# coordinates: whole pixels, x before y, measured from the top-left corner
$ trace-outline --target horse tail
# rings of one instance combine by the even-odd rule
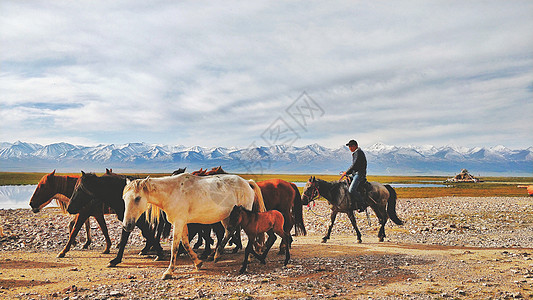
[[[389,197],[387,201],[387,213],[389,217],[392,221],[398,225],[403,225],[404,223],[403,221],[398,218],[396,211],[396,206],[397,194],[393,188],[389,185],[385,185],[385,186],[389,192]]]
[[[267,210],[266,209],[262,195],[261,189],[260,188],[255,181],[250,179],[249,182],[248,180],[250,186],[253,190],[255,194],[254,201],[253,209],[252,210],[256,212],[264,212]]]
[[[290,183],[295,192],[293,203],[292,213],[295,221],[295,234],[296,236],[303,235],[305,236],[307,234],[303,219],[303,206],[301,198],[301,195],[298,188],[294,183]]]

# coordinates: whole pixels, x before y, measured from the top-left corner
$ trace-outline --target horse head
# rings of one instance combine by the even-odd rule
[[[173,175],[178,175],[184,173],[186,170],[186,168],[179,168],[179,169],[174,171],[172,174]]]
[[[315,197],[319,194],[318,190],[317,181],[315,177],[311,176],[308,181],[304,187],[303,192],[301,196],[303,206],[304,205],[308,205],[310,203],[309,202],[313,201]]]
[[[37,186],[37,187],[32,196],[29,203],[34,213],[38,212],[52,200],[56,193],[55,184],[55,169],[54,171],[42,177]]]
[[[127,179],[123,194],[123,199],[125,203],[125,213],[123,221],[123,227],[125,231],[130,232],[133,230],[138,219],[148,208],[148,197],[151,190],[149,179],[151,178],[148,177],[144,179],[138,179],[131,181]]]
[[[81,176],[78,180],[75,187],[68,206],[67,212],[71,214],[75,214],[79,213],[81,209],[89,204],[93,200],[96,198],[94,184],[98,177],[93,173],[86,173],[81,170]]]
[[[240,205],[235,205],[232,210],[229,217],[228,228],[229,232],[235,232],[237,228],[240,224],[242,220],[242,216],[241,216],[244,209],[244,207]]]

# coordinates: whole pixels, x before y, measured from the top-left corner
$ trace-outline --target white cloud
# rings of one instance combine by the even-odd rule
[[[388,3],[362,2],[227,2],[221,3],[160,1],[156,3],[84,1],[70,3],[3,1],[0,22],[1,66],[0,97],[3,120],[0,140],[64,139],[116,143],[144,140],[149,142],[232,146],[246,146],[255,140],[260,141],[260,134],[278,117],[288,118],[284,110],[305,90],[324,107],[325,115],[302,130],[300,144],[310,141],[345,144],[346,137],[359,135],[369,141],[382,141],[389,144],[445,144],[458,140],[468,146],[481,145],[504,138],[511,147],[531,145],[533,78],[533,4],[527,1],[467,2],[463,3],[412,1]],[[39,136],[32,137],[30,128],[42,125]],[[475,131],[451,130],[462,126],[476,127]],[[52,108],[38,103],[56,104]],[[499,121],[506,125],[492,126]]]

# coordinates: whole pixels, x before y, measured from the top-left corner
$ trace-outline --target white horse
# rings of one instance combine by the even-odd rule
[[[241,205],[250,210],[259,211],[266,211],[260,189],[253,180],[248,181],[236,175],[218,175],[201,177],[186,173],[168,177],[139,179],[127,183],[124,189],[123,196],[125,203],[125,214],[123,222],[124,230],[132,231],[137,220],[150,204],[165,211],[169,220],[174,226],[170,265],[163,275],[163,279],[171,278],[176,264],[178,248],[180,241],[191,257],[197,270],[201,267],[202,263],[189,245],[187,223],[211,224],[221,221],[226,229],[224,239],[217,247],[215,258],[215,263],[222,253],[225,245],[232,233],[227,230],[230,213],[235,205]],[[152,213],[152,217],[157,217],[157,213]]]

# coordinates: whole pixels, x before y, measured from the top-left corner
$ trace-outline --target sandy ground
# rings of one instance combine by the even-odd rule
[[[519,245],[488,247],[467,245],[480,234],[489,243],[504,243],[498,241],[499,235],[527,235],[532,226],[531,198],[512,198],[518,212],[512,213],[516,223],[502,224],[500,231],[490,231],[494,221],[500,224],[501,220],[488,221],[480,217],[481,224],[474,224],[467,214],[459,217],[469,219],[468,227],[485,228],[479,232],[475,230],[457,230],[467,226],[456,221],[452,215],[447,226],[430,226],[432,219],[442,221],[444,216],[434,217],[429,210],[421,223],[421,215],[434,201],[421,208],[419,203],[410,203],[418,200],[402,200],[399,204],[399,215],[408,222],[402,227],[389,225],[387,229],[388,238],[385,243],[378,243],[376,226],[367,226],[363,213],[357,216],[363,232],[363,244],[357,244],[352,232],[342,224],[347,221],[341,219],[338,230],[334,230],[331,240],[324,244],[320,242],[328,219],[307,213],[309,236],[295,238],[291,252],[291,261],[287,267],[282,266],[283,256],[279,256],[274,248],[267,258],[266,266],[253,261],[244,275],[238,274],[244,253],[226,254],[219,263],[206,262],[200,271],[195,271],[189,258],[183,255],[178,259],[179,267],[173,279],[162,281],[160,277],[168,265],[168,261],[153,262],[153,257],[142,257],[137,254],[143,246],[135,244],[127,249],[123,263],[116,268],[105,267],[117,251],[113,246],[111,254],[101,254],[102,247],[97,243],[88,250],[81,250],[79,246],[70,251],[64,259],[56,258],[58,250],[41,250],[18,248],[10,251],[5,244],[0,254],[0,298],[13,299],[110,299],[160,299],[164,298],[181,299],[459,299],[533,299],[533,249],[530,245],[531,235],[517,240]],[[482,204],[494,201],[496,210],[502,199],[483,199]],[[429,242],[419,242],[421,236],[429,236]],[[452,240],[459,240],[459,246],[448,245]],[[10,212],[3,211],[3,218],[9,219]],[[323,207],[315,211],[322,214],[328,211]],[[418,215],[406,208],[417,207]],[[164,248],[168,251],[170,241],[165,241]],[[443,243],[436,242],[440,233]],[[483,212],[492,210],[488,206]],[[420,226],[412,225],[416,220]]]

